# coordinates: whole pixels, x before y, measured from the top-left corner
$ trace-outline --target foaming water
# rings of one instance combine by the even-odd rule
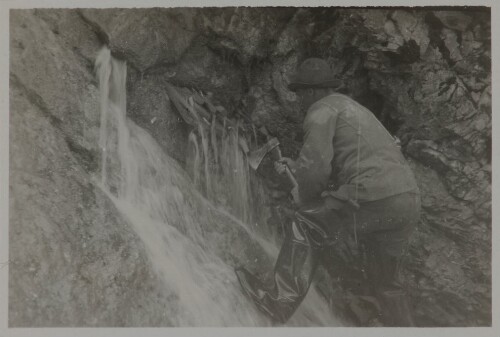
[[[103,48],[96,61],[101,93],[101,123],[100,144],[102,152],[101,177],[96,183],[110,198],[143,242],[153,269],[161,279],[169,299],[165,310],[169,320],[176,326],[270,326],[269,322],[242,293],[233,270],[235,265],[256,261],[270,270],[278,252],[278,248],[272,243],[256,234],[248,224],[252,217],[251,210],[250,175],[244,154],[239,147],[238,126],[222,133],[219,138],[215,134],[215,122],[211,121],[209,133],[201,127],[190,135],[188,140],[194,152],[193,168],[194,180],[175,161],[165,154],[148,132],[138,126],[126,117],[126,64],[112,58],[108,48]],[[338,320],[332,316],[327,304],[312,288],[303,304],[287,325],[296,326],[338,326]],[[223,195],[229,196],[230,200],[219,202]]]

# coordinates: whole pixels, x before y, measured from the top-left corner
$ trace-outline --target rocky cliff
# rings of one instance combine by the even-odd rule
[[[426,9],[252,8],[156,8],[138,9],[12,10],[10,25],[10,239],[9,324],[13,326],[150,325],[173,325],[176,320],[161,315],[161,308],[169,301],[147,259],[141,240],[125,226],[108,198],[92,182],[91,176],[99,170],[99,94],[93,66],[98,50],[106,43],[115,57],[128,62],[128,113],[134,122],[148,130],[165,152],[185,166],[189,125],[185,123],[165,94],[165,82],[201,93],[218,106],[221,114],[249,128],[264,126],[283,143],[283,154],[294,158],[301,144],[301,120],[294,94],[286,90],[287,77],[302,59],[313,56],[325,58],[345,84],[343,91],[371,109],[388,130],[401,139],[403,151],[415,171],[422,193],[423,218],[412,240],[405,277],[411,292],[419,326],[489,326],[491,322],[491,38],[489,9],[479,8],[430,10]],[[102,275],[103,266],[111,266],[112,272]]]

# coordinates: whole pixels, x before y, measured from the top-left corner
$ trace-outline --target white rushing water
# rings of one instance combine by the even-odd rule
[[[126,117],[126,64],[112,58],[108,49],[104,48],[97,57],[96,68],[99,78],[101,97],[101,122],[100,145],[102,153],[101,176],[97,184],[105,191],[143,242],[152,267],[161,279],[169,299],[165,309],[170,321],[177,326],[270,326],[269,322],[242,293],[233,270],[235,265],[244,264],[251,260],[271,268],[278,251],[277,247],[253,232],[247,221],[251,218],[251,200],[249,190],[250,176],[245,159],[238,147],[238,128],[227,133],[222,143],[215,137],[202,130],[190,135],[189,140],[194,152],[194,180],[184,171],[180,165],[166,154],[149,134]],[[312,288],[306,299],[287,325],[314,326],[337,326],[340,322],[330,314],[327,303]],[[228,191],[231,199],[217,206],[206,197],[221,195],[221,189]],[[209,164],[208,155],[210,147],[223,170],[217,175]]]

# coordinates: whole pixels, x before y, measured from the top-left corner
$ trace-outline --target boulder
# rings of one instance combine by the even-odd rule
[[[196,14],[196,9],[184,8],[144,8],[142,9],[82,9],[80,12],[83,18],[99,31],[101,36],[110,47],[115,55],[127,60],[130,64],[141,72],[160,63],[176,63],[197,34],[193,30],[193,18]]]
[[[128,95],[129,104],[128,109],[128,116],[134,120],[140,126],[149,130],[151,134],[168,155],[182,163],[186,161],[186,140],[188,136],[187,131],[187,125],[178,114],[173,107],[165,90],[163,79],[158,76],[149,76],[145,78],[137,81],[130,89]]]
[[[445,11],[441,10],[439,11],[434,11],[433,14],[441,21],[443,25],[450,29],[456,30],[462,32],[466,30],[471,23],[472,19],[470,15],[468,15],[462,11]]]

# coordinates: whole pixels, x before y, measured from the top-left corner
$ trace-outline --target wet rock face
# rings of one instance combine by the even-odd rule
[[[140,241],[131,233],[110,201],[94,184],[91,176],[97,168],[98,94],[93,77],[82,54],[68,47],[67,43],[82,42],[78,46],[99,47],[93,41],[95,37],[82,22],[75,20],[74,11],[45,13],[46,22],[31,11],[18,11],[11,16],[10,115],[10,207],[9,255],[11,260],[9,271],[9,327],[142,325],[169,325],[160,312],[168,294],[160,292],[159,280],[147,265],[147,257]],[[68,23],[72,30],[64,34],[62,27]]]
[[[163,281],[153,267],[144,244],[123,215],[99,186],[99,92],[93,71],[94,54],[102,47],[94,29],[74,10],[15,10],[10,17],[10,134],[9,285],[9,327],[50,327],[175,326],[179,295],[172,289],[166,288]],[[181,162],[185,159],[186,126],[180,122],[167,97],[159,89],[158,77],[150,76],[140,82],[131,73],[134,85],[129,88],[129,116],[149,131],[166,153]],[[251,266],[258,261],[271,270],[271,265],[262,250],[233,219],[221,213],[211,218],[216,224],[206,230],[206,240],[216,245],[226,238],[228,248],[214,253],[228,264],[244,263]],[[109,166],[118,165],[112,158]],[[202,206],[193,206],[196,211]]]
[[[287,89],[289,75],[301,61],[308,57],[324,57],[345,85],[341,90],[372,110],[389,131],[401,139],[404,153],[410,160],[422,192],[422,221],[413,238],[405,276],[413,298],[418,324],[428,326],[482,326],[491,324],[491,41],[489,11],[478,8],[465,11],[449,10],[301,8],[177,8],[173,9],[40,10],[16,12],[11,18],[11,93],[15,97],[12,113],[30,104],[65,142],[72,159],[87,172],[95,171],[98,164],[98,94],[93,72],[93,60],[102,43],[108,44],[115,56],[126,60],[129,66],[128,91],[130,116],[140,125],[147,128],[168,154],[182,163],[185,159],[185,143],[189,129],[164,95],[163,81],[212,95],[214,102],[225,107],[229,118],[240,119],[244,125],[264,126],[281,141],[284,155],[294,158],[301,147],[303,114],[299,111],[294,94]]]

